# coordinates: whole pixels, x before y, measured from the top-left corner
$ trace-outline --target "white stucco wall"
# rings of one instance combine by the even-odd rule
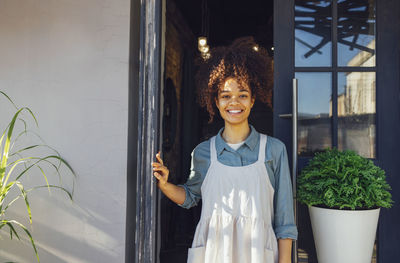
[[[124,262],[125,230],[128,99],[129,10],[130,0],[0,0],[0,90],[4,91],[20,106],[29,106],[35,113],[39,122],[38,132],[47,143],[55,148],[66,158],[76,171],[78,177],[75,182],[74,204],[67,200],[63,194],[53,190],[50,197],[46,189],[30,194],[33,224],[30,228],[36,240],[41,261],[45,263],[72,262],[114,263]],[[0,261],[35,262],[33,250],[28,242],[10,241],[2,231],[0,241]],[[4,130],[6,122],[11,118],[11,106],[0,97],[0,129]],[[22,202],[9,212],[9,216],[25,221],[26,213]],[[34,172],[27,180],[39,180],[40,174]],[[65,183],[71,182],[66,176]]]

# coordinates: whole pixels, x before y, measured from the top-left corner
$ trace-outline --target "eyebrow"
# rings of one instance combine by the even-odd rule
[[[249,90],[245,89],[240,89],[239,93],[240,92],[249,92]],[[223,90],[219,92],[222,93],[227,93],[232,91],[227,90]]]

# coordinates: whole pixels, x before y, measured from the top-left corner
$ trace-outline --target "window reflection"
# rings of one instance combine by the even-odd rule
[[[375,66],[375,0],[338,0],[338,26],[337,30],[338,34],[338,66],[353,66],[363,67],[368,66],[372,67]]]
[[[297,73],[295,74],[299,84],[298,91],[298,150],[300,156],[311,156],[316,152],[332,146],[332,127],[331,117],[329,114],[331,111],[331,103],[330,105],[332,91],[331,84],[331,73]]]
[[[326,1],[306,0],[295,0],[295,67],[310,66],[331,66],[331,22],[332,18],[331,1],[325,0]]]
[[[343,150],[350,149],[355,151],[361,155],[368,158],[376,158],[375,139],[376,141],[375,130],[376,96],[375,79],[375,72],[347,72],[338,74],[338,149]]]

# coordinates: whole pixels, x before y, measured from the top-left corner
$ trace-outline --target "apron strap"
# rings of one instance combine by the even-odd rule
[[[215,142],[216,136],[213,136],[210,140],[210,161],[213,162],[217,161],[216,145]]]
[[[260,134],[260,138],[259,149],[258,161],[264,163],[265,159],[265,155],[267,139],[267,136],[263,134]]]

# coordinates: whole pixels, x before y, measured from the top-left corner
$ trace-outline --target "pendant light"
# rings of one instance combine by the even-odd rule
[[[202,10],[201,16],[202,14],[201,27],[202,25],[201,31],[201,35],[198,39],[198,49],[201,53],[201,55],[204,59],[208,59],[210,56],[210,48],[208,44],[208,38],[207,40],[209,28],[209,14],[208,9],[207,0],[202,0]]]

